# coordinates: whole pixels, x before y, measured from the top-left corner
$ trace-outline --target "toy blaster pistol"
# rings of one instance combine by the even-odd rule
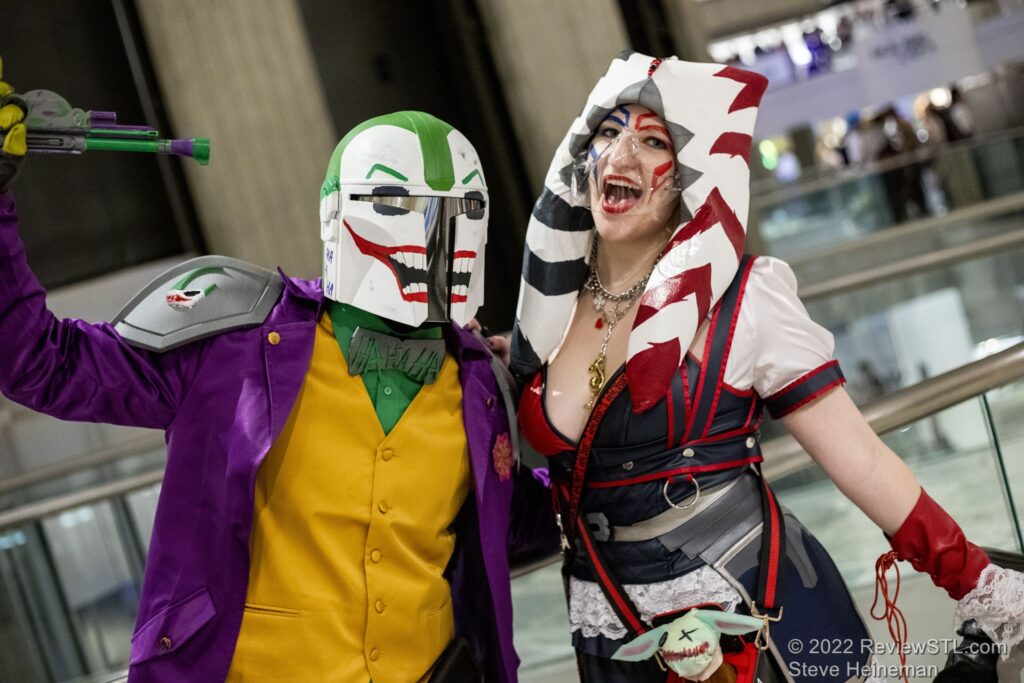
[[[158,131],[145,126],[118,125],[116,112],[86,111],[73,107],[57,93],[45,90],[34,90],[18,95],[27,104],[27,113],[25,119],[27,148],[28,152],[81,154],[86,151],[97,150],[170,154],[194,159],[201,165],[207,165],[210,157],[210,142],[208,138],[160,139]]]

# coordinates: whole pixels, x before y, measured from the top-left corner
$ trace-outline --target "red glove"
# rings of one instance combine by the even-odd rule
[[[908,560],[915,570],[929,574],[935,585],[945,589],[952,599],[959,600],[976,586],[980,573],[991,562],[984,551],[967,540],[962,530],[952,517],[922,490],[919,499],[910,513],[889,541],[899,560]]]

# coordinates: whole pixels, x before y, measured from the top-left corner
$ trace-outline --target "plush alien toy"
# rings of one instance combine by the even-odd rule
[[[477,153],[464,135],[443,121],[422,112],[405,111],[370,119],[351,131],[336,145],[320,195],[321,238],[324,242],[323,265],[324,290],[327,297],[363,309],[387,319],[415,327],[430,322],[468,323],[482,303],[487,216],[487,190]]]
[[[715,610],[693,609],[670,623],[654,628],[620,647],[611,659],[635,662],[658,655],[667,667],[680,676],[695,680],[706,680],[719,670],[724,660],[719,643],[721,634],[738,635],[758,630],[763,624],[762,619],[740,614]]]

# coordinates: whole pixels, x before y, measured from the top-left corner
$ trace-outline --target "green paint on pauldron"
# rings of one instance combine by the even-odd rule
[[[408,181],[408,177],[393,169],[382,164],[377,163],[372,166],[366,176],[366,179],[370,179],[373,174],[377,171],[381,171],[390,175],[402,181]]]
[[[201,276],[210,274],[227,275],[222,267],[211,266],[209,267],[199,268],[189,272],[181,279],[173,285],[171,289],[176,290],[185,290],[191,282]],[[204,290],[207,295],[213,291],[218,285],[212,284]]]
[[[434,382],[440,370],[445,351],[444,340],[414,339],[401,339],[367,330],[359,327],[353,334],[349,349],[348,360],[349,374],[356,375],[378,370],[399,370],[414,381],[429,384]]]

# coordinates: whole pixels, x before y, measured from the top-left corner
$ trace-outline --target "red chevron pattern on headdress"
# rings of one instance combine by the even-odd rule
[[[725,132],[716,141],[708,154],[725,154],[731,156],[740,156],[749,165],[749,155],[752,142],[751,136],[746,134],[735,132]]]
[[[768,84],[768,79],[757,73],[726,66],[714,76],[727,78],[744,84],[744,88],[738,93],[729,108],[727,113],[732,113],[747,108],[758,107]]]
[[[662,251],[662,256],[667,255],[677,246],[708,230],[718,224],[722,225],[726,235],[736,251],[737,262],[741,256],[745,237],[744,227],[739,221],[734,211],[728,206],[719,189],[715,187],[709,194],[705,202],[686,225],[679,229]]]
[[[521,288],[512,360],[519,373],[538,370],[562,342],[576,303],[595,231],[574,213],[587,210],[574,204],[569,185],[569,170],[608,112],[623,104],[638,103],[662,118],[673,139],[676,169],[684,179],[681,201],[685,221],[675,228],[642,295],[627,345],[626,370],[634,410],[639,413],[660,401],[701,323],[731,283],[742,255],[749,202],[749,154],[757,108],[768,82],[760,75],[721,65],[684,62],[670,57],[659,61],[647,55],[627,53],[614,60],[605,76],[595,85],[579,117],[574,121],[554,157],[527,232],[527,259]]]

